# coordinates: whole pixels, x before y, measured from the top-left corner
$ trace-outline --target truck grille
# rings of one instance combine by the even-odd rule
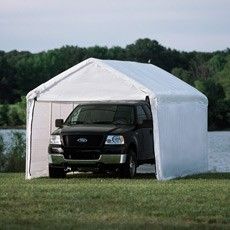
[[[64,146],[69,147],[98,147],[102,145],[103,139],[103,135],[64,135],[63,138]]]
[[[82,160],[94,160],[99,159],[100,155],[100,152],[98,151],[81,151],[73,149],[69,149],[65,148],[64,153],[64,155],[65,159]]]

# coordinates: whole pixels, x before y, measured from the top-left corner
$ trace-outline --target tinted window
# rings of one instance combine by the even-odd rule
[[[148,118],[150,121],[152,118],[152,114],[149,106],[147,105],[143,105]]]
[[[116,112],[115,112],[113,120],[113,123],[120,123],[133,124],[134,120],[134,112],[133,107],[129,106],[117,106]]]
[[[133,107],[128,105],[81,105],[75,108],[75,109],[66,120],[65,124],[69,125],[84,124],[133,124],[134,120],[134,114]]]
[[[147,120],[147,117],[142,107],[143,106],[137,106],[137,113],[138,121],[141,122],[144,120]]]

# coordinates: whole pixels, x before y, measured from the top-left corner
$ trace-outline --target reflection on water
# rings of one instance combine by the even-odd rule
[[[6,150],[9,149],[12,143],[12,139],[14,131],[15,132],[19,132],[25,135],[26,131],[25,129],[0,129],[0,136],[4,137],[3,138],[3,140]]]
[[[209,167],[209,171],[218,172],[230,172],[230,133],[229,131],[227,132],[209,132],[208,135],[208,155]],[[24,134],[25,137],[26,130],[24,129],[0,129],[0,134],[3,138],[6,150],[10,148],[11,147],[13,134],[15,132],[19,132]],[[148,166],[144,166],[146,165],[142,166],[142,170],[148,172],[154,168]]]

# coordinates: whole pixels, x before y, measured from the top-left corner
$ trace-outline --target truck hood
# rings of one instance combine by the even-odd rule
[[[54,131],[53,134],[56,135],[60,134],[63,135],[73,134],[77,134],[88,133],[86,134],[95,133],[100,133],[105,134],[109,133],[114,134],[121,134],[129,131],[135,128],[134,127],[133,125],[108,125],[94,124],[84,125],[80,124],[82,125],[70,126],[63,126],[63,128],[60,128]]]

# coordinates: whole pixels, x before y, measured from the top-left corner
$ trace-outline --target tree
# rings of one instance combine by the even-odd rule
[[[0,51],[0,104],[11,104],[8,108],[0,106],[0,126],[9,125],[18,125],[25,124],[25,105],[20,101],[22,96],[25,96],[29,91],[65,70],[90,57],[105,59],[111,59],[135,61],[154,64],[175,75],[184,81],[194,86],[196,80],[196,87],[207,95],[210,103],[213,107],[209,106],[209,111],[211,111],[215,125],[218,129],[216,121],[220,114],[222,114],[223,119],[227,119],[228,110],[222,108],[226,108],[230,99],[230,48],[223,51],[211,52],[183,52],[164,47],[155,40],[145,38],[139,39],[133,43],[128,45],[124,48],[116,46],[111,48],[98,46],[89,47],[87,48],[75,46],[66,46],[56,49],[32,54],[26,51],[19,52],[15,50],[8,52]],[[224,92],[224,97],[218,98]],[[205,82],[207,80],[211,81]]]
[[[14,102],[16,99],[18,95],[18,92],[16,88],[16,78],[15,74],[14,67],[10,65],[6,57],[5,56],[1,57],[0,55],[0,93],[1,91],[0,98],[0,103],[5,103]]]
[[[224,100],[225,96],[223,88],[220,84],[215,82],[212,78],[208,80],[199,80],[195,81],[195,87],[207,96],[209,101],[208,110],[208,120],[209,128],[210,130],[221,129],[229,127],[229,122],[226,120],[228,116],[227,114],[229,110],[229,103]]]
[[[24,125],[26,122],[26,98],[27,97],[23,96],[21,97],[21,101],[20,101],[16,104],[17,112],[18,110],[19,123],[16,125]]]
[[[0,126],[7,126],[9,123],[9,119],[8,121],[9,117],[9,106],[8,104],[4,104],[0,106]]]
[[[126,46],[127,54],[127,58],[130,60],[138,61],[139,62],[146,63],[151,62],[151,63],[163,68],[164,68],[164,64],[163,59],[164,55],[163,54],[166,49],[162,46],[155,40],[151,40],[147,38],[143,38],[145,39],[138,39],[134,44],[128,45]]]
[[[208,66],[209,68],[212,73],[213,74],[214,74],[218,72],[222,71],[226,63],[226,60],[224,55],[223,54],[221,55],[222,54],[217,54],[213,56],[208,62]]]
[[[226,99],[230,99],[230,56],[229,54],[226,58],[226,62],[222,70],[221,68],[221,71],[217,72],[215,76],[215,77],[217,80],[222,86],[224,90],[226,97]]]
[[[15,106],[14,104],[12,107],[11,105],[11,107],[8,114],[9,116],[9,120],[8,125],[11,126],[15,126],[20,125],[20,118],[16,107]]]
[[[190,61],[190,71],[194,79],[202,79],[206,80],[211,77],[211,72],[208,65],[207,66],[207,61],[204,55],[197,53]]]
[[[116,46],[114,47],[113,47],[109,49],[108,50],[108,58],[114,60],[124,60],[128,59],[126,57],[127,53],[126,55],[126,50],[120,47]]]
[[[210,80],[199,80],[195,81],[195,86],[196,88],[207,96],[209,100],[209,103],[214,103],[220,99],[224,99],[225,98],[225,94],[223,88],[220,84],[216,82],[212,79],[208,79]]]
[[[85,58],[89,58],[91,57],[103,59],[106,59],[108,54],[108,49],[107,47],[93,46],[95,47],[91,47],[87,48],[87,52]]]
[[[193,85],[194,81],[194,80],[190,71],[186,70],[185,70],[182,68],[173,68],[172,73],[174,76],[178,76],[177,77],[191,85]]]

